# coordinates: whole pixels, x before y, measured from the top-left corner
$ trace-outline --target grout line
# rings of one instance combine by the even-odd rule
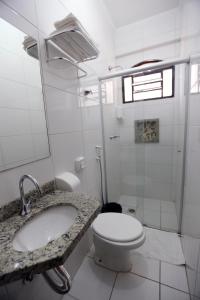
[[[70,298],[74,299],[75,300],[82,300],[80,299],[79,299],[71,295],[70,292],[68,294]]]
[[[48,83],[44,83],[44,84],[46,87],[50,87],[50,88],[58,90],[64,93],[65,93],[75,96],[80,96],[82,98],[85,96],[81,96],[80,93],[74,91],[73,93],[72,88],[74,87],[71,87],[71,91],[69,86],[69,90],[67,87],[66,89],[62,88],[59,87]],[[60,76],[45,70],[46,72],[51,74],[54,75],[54,76],[60,78],[58,79],[66,80],[65,78],[61,77]]]
[[[159,300],[161,300],[161,261],[159,261]]]
[[[160,282],[161,285],[165,286],[180,292],[184,293],[188,295],[190,295],[190,293],[179,289],[168,285]]]
[[[151,281],[157,283],[159,283],[159,281],[153,279],[137,273],[132,272],[134,271],[129,271],[131,272],[127,272],[133,275],[136,275],[140,277]]]
[[[153,279],[147,277],[143,275],[141,275],[132,271],[128,272],[130,274],[135,275],[142,278],[149,280],[158,284],[159,284],[159,300],[161,300],[161,287],[162,285],[170,288],[180,292],[184,293],[188,295],[190,295],[190,293],[176,288],[168,285],[164,283],[161,283],[161,266],[162,262],[163,261],[159,260],[159,280],[157,281]],[[120,272],[117,272],[116,275],[115,281],[114,281],[112,289],[110,296],[111,297],[107,300],[111,300],[111,298],[114,288],[117,278],[117,277]],[[106,268],[106,267],[99,265],[97,265],[101,268],[111,271],[111,270]],[[89,258],[93,260],[94,262],[94,258],[89,256],[86,256]]]
[[[160,230],[162,230],[162,208],[161,205],[162,207],[162,202],[161,201],[163,200],[160,200]]]
[[[118,272],[116,272],[116,275],[112,288],[109,299],[107,300],[111,300],[111,299],[113,292],[116,282],[118,276]]]

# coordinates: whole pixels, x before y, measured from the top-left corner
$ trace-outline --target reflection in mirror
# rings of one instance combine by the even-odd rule
[[[0,19],[0,106],[0,171],[18,166],[27,163],[44,158],[49,156],[49,148],[47,131],[43,99],[42,87],[40,71],[40,65],[38,57],[38,49],[36,40],[28,36],[4,20]]]

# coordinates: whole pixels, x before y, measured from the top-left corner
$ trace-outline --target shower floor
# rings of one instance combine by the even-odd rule
[[[148,198],[144,198],[135,196],[121,195],[119,203],[122,205],[123,213],[129,214],[136,217],[144,224],[151,227],[165,230],[177,232],[178,230],[178,221],[176,213],[175,203],[170,201],[165,201],[156,199]]]

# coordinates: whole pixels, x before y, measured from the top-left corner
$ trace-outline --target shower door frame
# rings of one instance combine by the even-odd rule
[[[104,198],[107,204],[108,202],[108,198],[107,175],[107,168],[106,170],[107,164],[106,160],[105,139],[105,132],[104,123],[102,93],[101,84],[102,86],[102,81],[106,81],[105,80],[123,76],[133,74],[150,70],[154,70],[166,67],[184,64],[186,65],[185,82],[186,89],[185,98],[185,113],[184,134],[183,157],[183,169],[181,181],[181,193],[179,217],[178,228],[178,233],[182,234],[181,233],[182,215],[183,208],[184,188],[185,184],[186,158],[186,149],[188,126],[188,113],[189,101],[190,91],[189,87],[190,79],[190,63],[196,56],[194,57],[189,57],[179,58],[171,60],[167,60],[164,62],[155,63],[139,67],[137,67],[120,71],[110,74],[104,76],[98,77],[98,85],[100,104],[101,115],[102,131],[103,154],[104,172]],[[199,55],[196,57],[199,58]]]

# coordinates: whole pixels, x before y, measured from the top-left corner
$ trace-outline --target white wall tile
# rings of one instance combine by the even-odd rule
[[[14,53],[8,52],[9,51],[2,49],[4,48],[0,48],[0,61],[1,67],[0,72],[0,76],[7,79],[16,81],[22,83],[26,80],[25,79],[23,69],[23,65],[22,58]]]
[[[38,88],[38,87],[27,86],[26,91],[27,91],[26,100],[26,104],[28,101],[29,109],[32,110],[37,110],[44,111],[43,92],[41,87]]]
[[[55,30],[54,23],[55,22],[62,19],[68,15],[70,11],[61,4],[58,0],[54,0],[49,3],[49,1],[43,1],[35,0],[36,5],[36,9],[38,18],[38,25],[40,29],[41,30],[46,34],[48,35],[54,31]],[[56,14],[55,11],[55,7],[56,9]]]
[[[30,133],[30,129],[29,116],[26,110],[14,109],[1,108],[0,111],[0,136],[19,135],[26,134]]]
[[[37,159],[39,159],[47,157],[50,155],[49,152],[49,143],[48,136],[45,134],[33,134],[32,137],[34,153],[34,157]]]
[[[0,84],[1,94],[0,103],[0,107],[11,108],[15,108],[28,109],[29,105],[28,107],[29,102],[27,98],[26,92],[24,84],[15,82],[16,81],[11,81],[7,79],[0,78]],[[9,92],[12,90],[12,93]]]
[[[99,130],[100,127],[101,129],[101,122],[100,109],[99,105],[95,106],[87,107],[82,107],[81,110],[82,110],[83,124],[83,129],[86,130]]]
[[[54,135],[50,135],[50,142],[54,161],[55,173],[57,175],[63,172],[68,171],[74,171],[74,159],[80,156],[84,156],[83,150],[83,146],[82,133],[80,132],[74,132],[72,133],[67,133]]]
[[[49,133],[52,134],[68,132],[78,131],[82,129],[82,120],[81,109],[78,105],[78,96],[70,93],[67,93],[58,89],[50,87],[46,87],[46,100],[47,112],[49,128]]]
[[[31,135],[20,135],[18,136],[6,137],[2,137],[0,138],[3,156],[5,165],[20,162],[26,161],[28,159],[33,159],[34,161],[34,151],[33,146],[32,139]],[[12,150],[15,149],[15,151]]]
[[[37,19],[35,5],[35,0],[32,0],[28,2],[26,0],[22,0],[15,2],[17,1],[11,0],[6,0],[5,3],[15,10],[20,14],[22,15],[33,24],[36,26],[37,26]]]

